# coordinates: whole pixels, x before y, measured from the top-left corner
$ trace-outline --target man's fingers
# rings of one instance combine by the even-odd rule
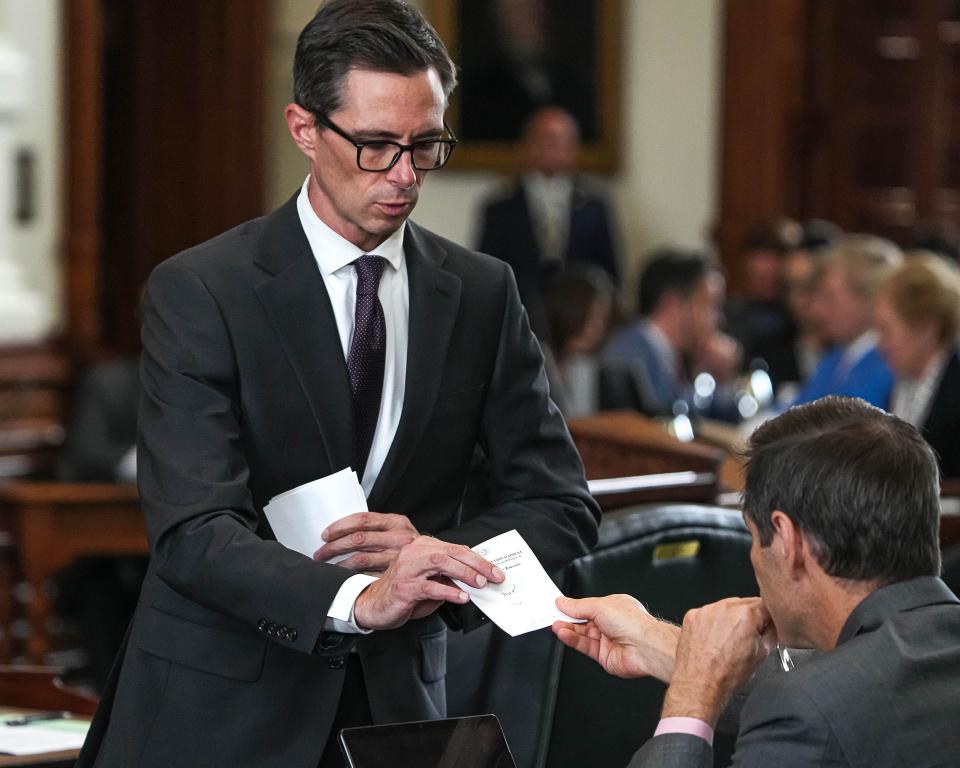
[[[423,536],[419,538],[401,553],[401,558],[405,555],[409,555],[409,562],[422,573],[430,575],[439,575],[457,579],[480,589],[489,582],[498,583],[504,581],[504,575],[500,569],[466,547]]]
[[[386,570],[395,558],[395,553],[391,552],[383,552],[379,553],[357,553],[346,559],[338,562],[337,565],[346,568],[366,573],[378,573]]]
[[[442,582],[431,579],[424,579],[418,583],[417,593],[410,598],[411,605],[415,605],[423,602],[436,601],[450,602],[460,604],[468,602],[469,598],[467,594],[455,586],[448,585]]]
[[[563,644],[585,655],[599,663],[600,641],[599,637],[595,637],[585,629],[585,625],[578,625],[561,622],[555,622],[552,627],[552,631]]]
[[[334,522],[323,531],[322,538],[327,542],[362,531],[379,531],[404,530],[415,536],[417,532],[414,526],[406,516],[397,514],[373,512],[358,512],[346,516]]]
[[[563,596],[559,596],[555,602],[560,611],[572,618],[591,620],[595,617],[599,608],[598,602],[596,598],[590,598],[576,599]]]
[[[314,559],[324,561],[336,556],[350,552],[380,552],[388,550],[398,550],[413,540],[416,535],[411,532],[400,530],[388,531],[357,531],[333,540],[329,540],[319,549],[314,554]]]
[[[334,522],[323,531],[322,536],[323,540],[328,542],[361,530],[373,530],[378,528],[378,524],[382,524],[379,519],[385,516],[374,513],[366,512],[358,512],[346,516]]]

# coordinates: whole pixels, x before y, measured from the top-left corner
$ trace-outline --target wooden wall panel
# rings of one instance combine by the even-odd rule
[[[71,124],[84,128],[76,140],[68,141],[68,159],[78,176],[69,191],[68,241],[77,243],[68,253],[70,336],[73,348],[85,359],[111,353],[131,354],[139,349],[138,308],[140,289],[151,269],[162,260],[262,212],[263,176],[263,100],[269,9],[266,0],[137,0],[83,0],[68,4],[79,26],[69,28],[70,66],[79,72],[70,82]]]

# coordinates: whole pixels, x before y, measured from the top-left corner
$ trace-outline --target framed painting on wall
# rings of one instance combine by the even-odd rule
[[[573,114],[579,124],[583,143],[580,166],[592,172],[612,172],[618,168],[620,137],[620,94],[622,9],[620,0],[430,0],[430,18],[458,66],[459,80],[447,118],[461,142],[449,162],[453,168],[513,172],[522,165],[518,141],[527,116],[542,105],[559,105]]]

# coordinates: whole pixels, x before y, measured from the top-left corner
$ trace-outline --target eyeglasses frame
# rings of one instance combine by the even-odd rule
[[[384,139],[373,139],[360,141],[346,132],[326,117],[317,113],[312,113],[314,118],[317,123],[329,129],[352,144],[357,150],[356,161],[359,169],[371,173],[381,173],[390,171],[399,161],[403,153],[409,151],[412,165],[415,170],[422,171],[428,171],[437,170],[445,165],[459,141],[445,120],[443,122],[444,130],[449,134],[449,138],[425,139],[408,144],[403,144],[394,140]],[[376,170],[363,167],[360,163],[360,157],[364,148],[372,144],[387,144],[395,146],[398,150],[390,164],[385,168]],[[421,146],[438,142],[448,145],[449,151],[446,158],[442,164],[431,168],[421,168],[417,166],[413,153],[414,149]]]

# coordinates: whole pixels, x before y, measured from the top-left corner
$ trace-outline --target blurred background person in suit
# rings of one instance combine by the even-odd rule
[[[780,218],[760,223],[747,233],[741,249],[741,257],[746,269],[744,291],[725,302],[726,330],[743,345],[746,363],[762,355],[775,382],[790,380],[795,374],[790,368],[790,355],[785,358],[780,350],[792,348],[794,327],[785,299],[785,261],[787,254],[799,247],[804,231],[794,219]],[[771,349],[776,349],[779,354],[771,355]]]
[[[612,282],[606,272],[595,265],[574,263],[565,267],[545,292],[544,305],[549,331],[550,345],[544,348],[552,398],[567,418],[585,415],[595,412],[601,408],[601,368],[598,352],[607,339],[615,309],[616,292]]]
[[[960,353],[958,349],[958,331],[960,327],[960,279],[956,267],[939,256],[918,252],[909,255],[904,264],[889,276],[879,289],[875,310],[879,349],[895,376],[890,411],[919,429],[938,455],[942,476],[950,478],[960,478]]]
[[[733,339],[719,331],[725,287],[724,277],[704,255],[694,251],[665,248],[651,254],[640,277],[638,295],[638,316],[615,332],[603,350],[603,358],[610,367],[619,366],[632,374],[639,390],[642,411],[650,415],[667,416],[696,411],[717,418],[737,420],[736,410],[726,398],[712,390],[708,396],[694,390],[694,373],[707,371],[716,384],[722,385],[736,377],[740,367],[740,347]]]
[[[811,311],[826,337],[833,346],[822,358],[813,374],[800,390],[795,403],[806,403],[830,394],[859,397],[878,407],[888,408],[894,376],[877,349],[877,338],[873,328],[873,301],[878,288],[890,271],[902,262],[901,250],[891,241],[871,235],[857,234],[846,237],[829,251],[811,306]]]
[[[526,168],[524,175],[485,203],[481,213],[478,249],[510,264],[516,276],[521,297],[538,331],[543,331],[540,303],[543,291],[564,264],[578,262],[593,264],[605,270],[616,284],[619,273],[612,216],[605,198],[590,184],[576,173],[576,162],[580,144],[579,129],[573,117],[561,107],[545,107],[532,114],[525,124],[523,146]]]
[[[842,230],[830,221],[815,219],[804,223],[802,239],[798,247],[789,252],[785,258],[784,265],[785,296],[794,327],[793,347],[788,351],[792,354],[792,371],[780,379],[780,383],[805,382],[813,373],[828,343],[819,324],[817,314],[812,310],[813,298],[821,275],[825,254],[831,246],[843,237]]]

